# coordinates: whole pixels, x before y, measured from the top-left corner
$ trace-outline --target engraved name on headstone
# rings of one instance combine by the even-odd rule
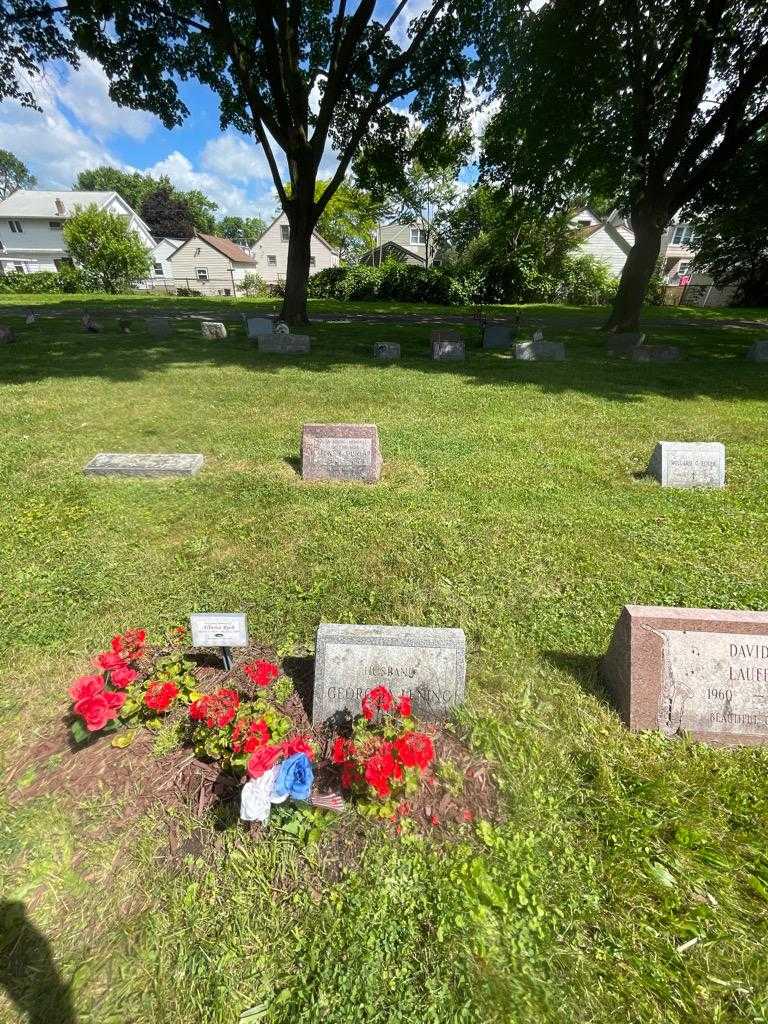
[[[401,355],[401,348],[399,343],[387,342],[376,342],[374,345],[374,359],[381,361],[388,361],[399,360]]]
[[[377,426],[372,424],[305,424],[302,429],[301,450],[302,478],[311,481],[334,480],[374,483],[380,478],[382,459]]]
[[[258,352],[263,353],[294,354],[302,354],[309,353],[311,349],[311,341],[309,336],[283,334],[284,333],[275,333],[258,336],[257,342]]]
[[[421,718],[437,720],[445,718],[451,709],[463,702],[465,693],[466,661],[464,632],[458,629],[371,625],[321,624],[317,633],[313,706],[313,724],[319,724],[333,718],[359,715],[361,698],[372,688],[383,684],[397,698],[405,693],[412,698],[414,715]]]
[[[193,454],[185,453],[151,454],[125,453],[99,453],[85,466],[83,471],[86,475],[93,476],[145,477],[154,478],[180,476],[191,476],[197,474],[204,463],[204,455],[197,453]]]
[[[666,608],[655,606],[626,606],[622,611],[601,671],[614,698],[623,721],[633,730],[659,729],[668,737],[685,731],[703,742],[733,744],[768,744],[768,613],[705,609]]]
[[[656,444],[648,469],[649,474],[659,481],[663,487],[686,488],[721,488],[725,486],[725,446],[718,442],[670,442],[664,441]]]

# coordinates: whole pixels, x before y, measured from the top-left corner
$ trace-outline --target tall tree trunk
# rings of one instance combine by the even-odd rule
[[[668,214],[655,211],[638,210],[633,212],[631,220],[635,238],[623,270],[611,313],[604,327],[614,333],[638,331],[642,309],[648,286],[659,258],[661,241],[668,219]]]
[[[299,175],[294,189],[287,214],[290,226],[285,294],[280,318],[290,325],[300,325],[308,323],[307,298],[312,236],[315,225],[314,201],[315,175],[307,169]]]

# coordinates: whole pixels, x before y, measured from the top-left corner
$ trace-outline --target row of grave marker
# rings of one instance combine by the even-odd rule
[[[601,675],[623,722],[633,731],[659,730],[669,738],[684,733],[711,744],[766,744],[768,740],[768,613],[727,610],[628,605],[622,609],[607,653],[601,664]],[[375,686],[384,685],[396,696],[409,695],[417,717],[439,721],[464,700],[466,685],[466,639],[460,628],[430,628],[410,626],[322,623],[317,630],[312,708],[313,725],[331,722],[337,727],[359,712],[361,697]],[[230,648],[248,646],[247,617],[238,613],[203,613],[190,616],[193,646],[222,648],[227,669],[230,665]]]

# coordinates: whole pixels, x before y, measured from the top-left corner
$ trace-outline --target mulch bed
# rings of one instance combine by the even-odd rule
[[[107,791],[119,810],[114,819],[114,828],[124,828],[144,812],[158,807],[182,809],[202,823],[190,836],[180,828],[177,817],[168,816],[170,858],[177,860],[187,854],[203,855],[211,837],[209,811],[216,811],[217,828],[236,827],[249,831],[255,840],[265,834],[260,825],[245,825],[238,820],[240,780],[214,763],[198,759],[190,749],[177,749],[160,757],[154,753],[155,733],[140,728],[130,746],[118,749],[110,744],[116,734],[107,734],[79,747],[71,740],[68,715],[51,723],[44,738],[32,745],[6,773],[5,784],[12,805],[45,796],[55,796],[76,803]],[[493,822],[500,820],[499,794],[488,763],[451,732],[429,722],[420,725],[433,736],[437,762],[450,761],[463,781],[450,787],[430,770],[416,798],[404,810],[416,831],[445,839],[459,826],[481,819]],[[291,719],[299,732],[310,735],[318,751],[316,770],[318,790],[340,792],[338,770],[329,760],[332,735],[312,727],[308,712],[312,678],[312,659],[285,659],[282,670],[293,679],[296,692],[279,709]],[[201,691],[208,692],[225,685],[237,690],[245,700],[259,692],[239,668],[258,657],[276,660],[273,651],[255,645],[237,652],[237,661],[230,672],[223,669],[218,652],[198,649],[187,654],[196,664],[194,672]],[[338,826],[330,831],[332,848],[326,852],[335,865],[330,874],[357,860],[372,823],[349,811],[341,815]],[[400,830],[400,820],[373,819],[381,827]],[[170,714],[185,718],[186,708]]]

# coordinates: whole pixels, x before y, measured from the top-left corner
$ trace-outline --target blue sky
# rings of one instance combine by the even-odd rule
[[[40,188],[69,189],[78,171],[105,164],[159,175],[167,174],[180,189],[199,188],[219,205],[219,214],[271,216],[278,208],[274,187],[262,149],[234,130],[220,131],[217,96],[197,82],[181,83],[181,94],[191,113],[180,127],[168,131],[155,115],[119,107],[109,99],[107,79],[98,64],[84,57],[78,69],[53,65],[31,83],[43,113],[25,109],[12,102],[0,103],[0,144],[22,159],[36,176]],[[337,165],[332,152],[328,152],[321,167],[321,176],[328,176]],[[411,18],[423,8],[427,0],[409,0],[407,13]],[[470,167],[460,175],[465,182],[475,176]],[[481,111],[474,118],[478,129],[487,115]]]

